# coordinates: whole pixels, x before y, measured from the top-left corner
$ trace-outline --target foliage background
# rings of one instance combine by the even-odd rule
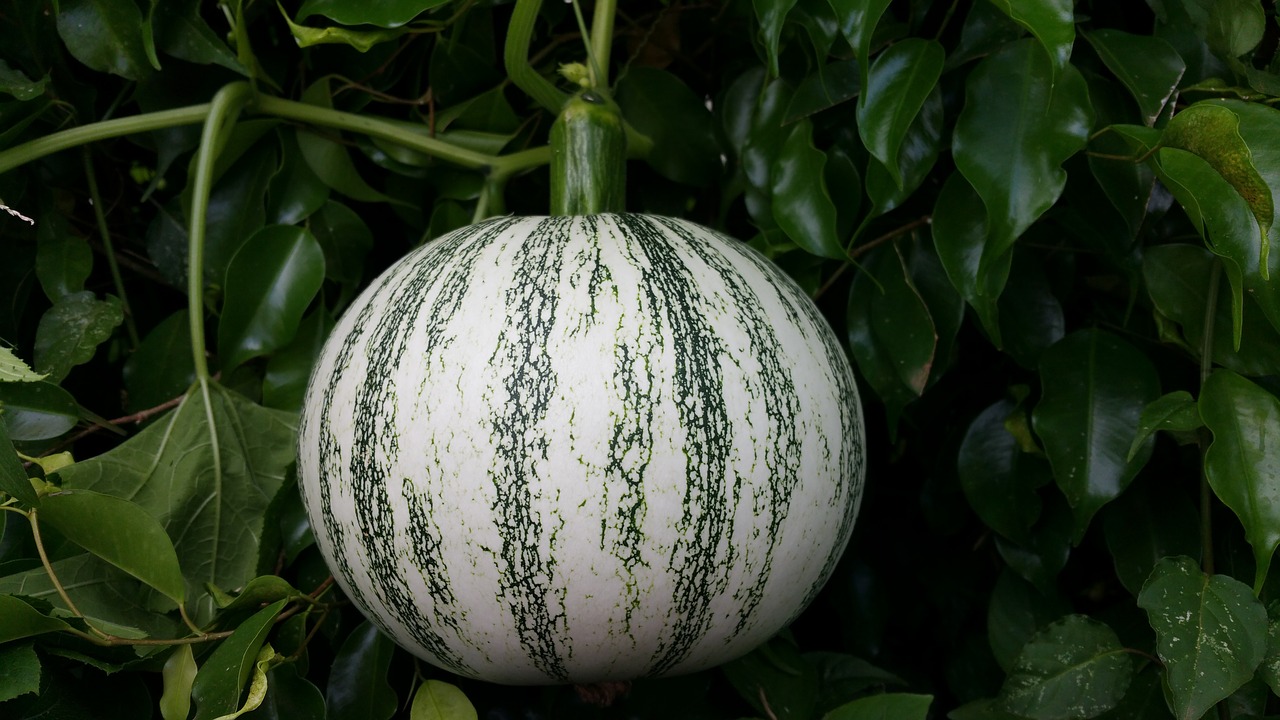
[[[295,415],[312,356],[335,318],[369,278],[412,247],[487,215],[545,213],[548,181],[540,150],[553,116],[513,85],[501,68],[513,4],[475,0],[244,2],[97,0],[2,1],[0,11],[0,272],[0,427],[20,454],[0,462],[0,716],[214,718],[260,700],[248,717],[327,718],[480,717],[1072,718],[1263,717],[1280,713],[1280,607],[1270,561],[1280,540],[1280,262],[1273,217],[1280,180],[1280,63],[1275,5],[1252,0],[911,0],[632,0],[621,4],[609,64],[623,115],[654,147],[628,164],[628,209],[687,217],[749,241],[795,276],[848,339],[869,420],[869,484],[855,538],[827,589],[789,631],[744,660],[686,678],[639,681],[610,708],[592,706],[570,688],[502,688],[446,676],[393,648],[337,597],[309,537],[291,476]],[[557,65],[585,59],[572,5],[548,2],[535,19],[532,66],[555,83]],[[201,125],[221,87],[249,79],[256,95],[219,140],[216,164],[200,164]],[[195,290],[187,281],[194,182],[213,178]],[[464,168],[422,152],[427,136],[487,157]],[[380,138],[326,108],[387,121]],[[80,127],[85,133],[49,155],[49,139]]]

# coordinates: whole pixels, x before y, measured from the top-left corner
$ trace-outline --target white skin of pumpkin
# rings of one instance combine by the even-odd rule
[[[849,536],[862,493],[864,439],[857,390],[840,346],[808,298],[775,267],[741,244],[685,221],[639,216],[602,215],[572,218],[506,218],[467,228],[414,252],[378,279],[340,319],[314,370],[300,428],[298,477],[319,545],[344,592],[394,640],[428,661],[461,674],[511,684],[584,683],[690,672],[743,655],[791,621],[824,583]]]

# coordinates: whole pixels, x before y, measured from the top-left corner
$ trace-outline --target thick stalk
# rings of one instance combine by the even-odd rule
[[[504,66],[508,76],[516,86],[549,111],[558,114],[569,97],[534,70],[528,60],[531,40],[542,0],[516,0],[504,49]]]
[[[564,107],[551,128],[551,211],[553,215],[581,215],[624,211],[625,207],[625,158],[627,141],[621,116],[616,104],[601,91],[589,89],[576,94]]]
[[[591,58],[599,65],[595,69],[594,81],[597,88],[607,88],[609,84],[609,67],[616,13],[616,0],[597,0],[593,13],[591,33]]]
[[[29,141],[0,153],[0,174],[50,154],[101,140],[202,122],[209,114],[211,104],[201,104],[182,108],[99,122],[59,132]]]

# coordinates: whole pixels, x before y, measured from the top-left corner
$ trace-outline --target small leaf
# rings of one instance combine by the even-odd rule
[[[190,716],[192,686],[198,670],[190,644],[183,644],[175,647],[166,661],[162,670],[163,692],[159,702],[159,706],[163,720],[185,720]]]
[[[228,266],[225,298],[218,333],[218,346],[223,372],[229,372],[249,359],[266,354],[285,346],[293,339],[303,315],[323,283],[325,263],[324,254],[315,238],[304,229],[294,226],[266,226],[250,237]]]
[[[1186,65],[1175,49],[1159,36],[1137,35],[1114,29],[1102,28],[1090,32],[1085,35],[1103,62],[1130,92],[1137,102],[1145,124],[1151,127],[1170,101],[1186,69]]]
[[[934,166],[940,150],[943,124],[943,107],[941,90],[936,86],[926,99],[920,111],[911,123],[901,141],[896,163],[901,179],[901,187],[895,182],[886,165],[873,158],[868,159],[866,175],[866,190],[874,205],[867,219],[884,214],[897,207],[907,200],[925,180]]]
[[[259,655],[276,618],[288,601],[281,600],[255,613],[243,623],[207,657],[193,681],[192,697],[197,707],[196,720],[211,720],[238,711],[245,686],[258,663]]]
[[[1031,32],[1040,42],[1052,63],[1054,78],[1067,67],[1075,37],[1074,3],[1070,0],[992,0],[990,1],[1011,19]]]
[[[1063,720],[1094,717],[1117,706],[1129,686],[1133,672],[1132,662],[1114,632],[1106,625],[1084,615],[1069,615],[1040,632],[1022,649],[1000,693],[1000,706],[1007,711],[1036,720]]]
[[[1047,595],[1057,592],[1057,578],[1070,556],[1073,527],[1071,510],[1062,496],[1054,494],[1047,497],[1038,523],[1032,528],[1029,541],[1018,543],[996,535],[996,547],[1001,557],[1010,568]]]
[[[13,96],[16,100],[24,102],[39,97],[44,93],[50,77],[46,76],[37,81],[32,81],[20,71],[12,68],[2,60],[0,60],[0,93],[5,93]]]
[[[0,703],[28,694],[40,692],[42,668],[39,657],[31,644],[0,646]]]
[[[416,691],[410,709],[410,720],[477,720],[478,715],[474,707],[461,690],[454,685],[442,681],[429,679],[423,682]]]
[[[945,58],[945,51],[938,42],[918,38],[909,38],[896,43],[879,55],[870,70],[869,83],[863,90],[857,109],[858,131],[869,152],[883,164],[899,189],[904,187],[903,174],[898,162],[900,148],[908,130],[937,84]]]
[[[1097,510],[1121,493],[1145,463],[1151,448],[1132,460],[1127,459],[1143,408],[1159,395],[1159,379],[1148,357],[1116,336],[1095,329],[1073,332],[1043,354],[1040,365],[1042,396],[1033,413],[1033,427],[1044,444],[1056,481],[1071,505],[1076,519],[1075,540],[1079,542]]]
[[[1264,656],[1267,631],[1267,612],[1245,585],[1225,575],[1206,576],[1191,557],[1180,556],[1160,560],[1137,598],[1157,636],[1157,651],[1166,668],[1166,685],[1170,706],[1178,720],[1198,720],[1212,707],[1251,679]]]
[[[882,693],[861,698],[840,706],[823,716],[823,720],[925,720],[933,700],[933,695],[926,695],[899,693]]]
[[[249,78],[250,73],[240,62],[224,40],[213,31],[200,15],[198,1],[176,2],[169,0],[162,2],[153,1],[155,32],[157,48],[166,54],[189,62],[205,65],[218,65]]]
[[[38,371],[48,374],[54,383],[63,380],[74,366],[88,362],[94,355],[99,345],[109,339],[115,330],[123,321],[123,311],[118,300],[110,296],[105,300],[98,300],[90,290],[65,296],[57,301],[41,318],[36,335],[34,347],[34,364]]]
[[[79,490],[53,493],[44,497],[38,512],[41,522],[56,529],[72,542],[144,582],[179,604],[185,602],[185,583],[172,542],[160,524],[139,506],[124,499],[87,491]]]
[[[8,347],[0,346],[0,382],[35,382],[45,379],[47,375],[34,372],[29,365],[16,355]]]
[[[373,625],[366,620],[354,629],[344,642],[334,657],[326,697],[329,720],[389,720],[395,713],[398,703],[396,693],[388,681],[388,674],[395,645]]]
[[[960,485],[970,506],[988,527],[1016,542],[1027,542],[1030,538],[1030,530],[1040,516],[1041,506],[1038,488],[1052,481],[1052,475],[1043,458],[1025,452],[1016,437],[1007,428],[1007,419],[1016,412],[1026,412],[1010,400],[1001,400],[987,408],[975,418],[966,431],[957,454],[957,469]]]
[[[21,383],[0,383],[0,419],[6,427],[9,438],[15,441],[28,441],[43,440],[61,436],[76,425],[80,418],[79,406],[67,391],[49,381]]]
[[[93,70],[114,74],[129,80],[138,80],[150,73],[152,69],[143,44],[143,19],[137,5],[131,0],[63,0],[58,4],[57,29],[70,54]]]
[[[838,60],[815,70],[798,86],[786,109],[784,123],[789,124],[840,104],[857,96],[861,89],[859,68],[855,59]]]
[[[811,121],[805,120],[795,124],[783,143],[771,170],[772,186],[772,205],[774,218],[790,239],[809,253],[823,257],[840,258],[845,256],[844,248],[838,236],[836,210],[823,179],[827,155],[813,146]]]
[[[1149,403],[1143,410],[1138,423],[1138,432],[1129,450],[1128,459],[1132,460],[1152,435],[1161,430],[1176,433],[1191,433],[1203,426],[1195,400],[1188,392],[1180,390],[1164,395]]]
[[[69,625],[61,619],[47,616],[19,598],[9,595],[0,595],[0,644],[41,634],[71,629]]]
[[[1217,370],[1205,382],[1199,402],[1200,415],[1213,434],[1213,441],[1204,454],[1205,474],[1214,492],[1238,517],[1253,548],[1256,563],[1255,592],[1260,593],[1276,549],[1280,544],[1280,399],[1253,383],[1228,370]]]

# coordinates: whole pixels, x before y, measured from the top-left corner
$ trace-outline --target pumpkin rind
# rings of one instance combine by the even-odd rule
[[[640,214],[499,219],[458,230],[409,254],[375,281],[341,317],[314,368],[301,419],[297,473],[319,547],[343,590],[386,634],[427,661],[462,675],[513,684],[602,681],[695,671],[744,654],[792,620],[823,586],[848,540],[862,493],[864,433],[857,389],[841,345],[808,297],[770,262],[745,245],[689,222]]]

